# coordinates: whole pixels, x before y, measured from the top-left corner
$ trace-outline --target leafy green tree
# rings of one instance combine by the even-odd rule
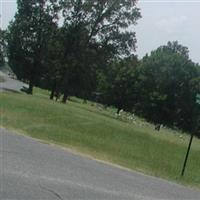
[[[23,0],[17,0],[18,12],[16,13],[14,21],[11,22],[8,31],[8,53],[9,63],[11,67],[16,74],[18,78],[29,82],[29,86],[28,93],[32,94],[33,87],[39,80],[43,71],[43,57],[51,30],[55,25],[55,21],[57,17],[58,5],[56,4],[57,0],[29,0],[31,1]]]
[[[195,96],[197,92],[197,89],[194,89],[194,85],[192,84],[197,77],[199,77],[198,66],[189,59],[188,50],[187,48],[181,45],[176,42],[169,42],[167,45],[159,47],[158,49],[152,52],[149,56],[147,55],[143,58],[139,71],[138,83],[137,88],[139,95],[138,103],[136,108],[138,113],[139,113],[148,119],[157,123],[161,123],[166,124],[170,126],[174,126],[188,130],[192,129],[193,119],[195,107]]]
[[[132,111],[132,108],[133,110],[137,95],[135,89],[136,71],[138,64],[139,63],[137,57],[133,56],[130,56],[130,57],[113,62],[106,72],[107,73],[101,74],[100,73],[99,80],[99,86],[98,91],[103,94],[102,95],[102,100],[101,98],[102,103],[109,105],[115,106],[118,110],[118,114],[120,110],[123,109],[127,111]]]
[[[91,0],[75,0],[71,1],[65,0],[60,0],[63,7],[63,16],[65,20],[65,24],[68,25],[74,24],[78,25],[79,24],[83,25],[88,32],[86,43],[87,45],[91,41],[97,40],[100,41],[107,41],[107,43],[112,43],[118,50],[118,54],[130,54],[130,51],[134,49],[136,40],[135,37],[135,33],[132,29],[128,29],[130,26],[135,25],[137,20],[140,18],[140,14],[139,10],[136,6],[136,0],[105,0],[101,1],[97,0],[89,1]]]
[[[84,41],[87,34],[87,33],[84,27],[79,25],[80,26],[70,26],[64,27],[62,31],[64,35],[64,39],[63,42],[65,47],[64,52],[64,61],[65,65],[63,65],[62,88],[62,92],[64,93],[63,98],[63,102],[65,103],[69,95],[76,95],[76,97],[78,93],[83,93],[83,91],[89,91],[89,84],[87,84],[90,79],[92,71],[93,64],[92,61],[94,57],[94,54],[92,50],[93,46],[90,46],[86,48],[83,44]]]
[[[57,27],[58,28],[55,28],[48,41],[47,48],[45,52],[44,53],[45,67],[45,71],[42,79],[40,85],[45,88],[50,90],[51,91],[50,98],[52,101],[54,97],[62,92],[62,76],[66,66],[64,60],[64,49],[65,49],[63,41],[63,36],[62,29]]]
[[[139,10],[136,6],[136,0],[108,0],[102,1],[96,0],[92,1],[88,0],[85,1],[81,0],[70,1],[64,0],[60,0],[63,9],[64,27],[66,30],[66,38],[65,42],[66,46],[65,55],[67,65],[66,72],[64,74],[63,83],[64,87],[63,94],[64,92],[63,102],[65,102],[68,96],[74,93],[78,94],[83,93],[88,93],[88,90],[92,90],[93,83],[97,68],[101,67],[98,62],[97,55],[103,60],[103,56],[100,56],[100,51],[103,55],[102,49],[106,50],[110,56],[116,56],[129,55],[131,51],[135,49],[136,40],[134,30],[129,28],[137,23],[135,22],[140,18],[140,14]],[[106,63],[105,59],[109,59],[106,55],[103,62]]]

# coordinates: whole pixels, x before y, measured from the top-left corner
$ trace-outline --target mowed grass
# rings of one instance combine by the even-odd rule
[[[36,89],[33,96],[24,94],[0,93],[0,104],[1,126],[17,130],[32,137],[40,139],[67,147],[79,152],[88,154],[96,158],[111,162],[132,169],[151,175],[164,178],[185,184],[191,185],[200,188],[200,141],[195,137],[184,178],[179,177],[181,170],[189,139],[185,134],[181,138],[179,133],[167,129],[163,129],[159,132],[155,131],[153,125],[147,124],[141,125],[139,119],[136,124],[125,122],[115,118],[114,109],[99,109],[90,103],[84,105],[81,100],[74,98],[65,105],[58,102],[49,101],[47,91]]]

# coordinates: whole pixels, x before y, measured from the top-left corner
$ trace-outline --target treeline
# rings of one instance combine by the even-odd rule
[[[136,41],[135,34],[131,28],[141,16],[139,10],[136,6],[136,0],[77,0],[36,0],[32,1],[22,0],[17,0],[18,10],[8,29],[8,51],[9,63],[18,78],[29,82],[29,88],[28,92],[31,94],[35,85],[42,85],[52,91],[51,98],[55,92],[63,94],[63,102],[66,102],[68,96],[77,95],[88,98],[92,91],[96,90],[97,76],[98,72],[109,66],[113,59],[123,56],[129,56],[131,51],[134,50]]]
[[[181,45],[176,42],[168,42],[168,44],[160,47],[153,51],[148,55],[144,56],[143,59],[139,60],[135,56],[115,61],[112,63],[107,71],[100,76],[99,81],[99,86],[98,88],[102,95],[101,101],[105,104],[117,106],[118,110],[122,109],[127,110],[145,118],[157,124],[163,124],[173,128],[179,128],[186,131],[192,131],[196,128],[198,129],[200,109],[199,105],[196,102],[196,96],[200,91],[200,66],[189,59],[189,53],[188,48]],[[197,130],[195,134],[199,134]]]
[[[140,11],[136,6],[137,0],[131,0],[42,0],[29,1],[25,0],[17,0],[18,10],[13,21],[9,25],[6,36],[7,52],[9,64],[19,79],[29,83],[28,93],[31,94],[34,86],[39,86],[47,89],[51,91],[50,99],[54,99],[54,97],[62,96],[62,102],[65,103],[69,96],[76,96],[85,99],[95,100],[107,106],[115,106],[120,111],[121,109],[138,114],[148,120],[158,124],[164,124],[171,127],[176,127],[187,131],[191,131],[198,124],[199,108],[196,102],[196,96],[200,91],[200,66],[190,60],[188,48],[181,45],[177,42],[169,42],[165,45],[160,47],[140,60],[133,54],[136,46],[136,36],[134,30],[134,25],[141,16]]]

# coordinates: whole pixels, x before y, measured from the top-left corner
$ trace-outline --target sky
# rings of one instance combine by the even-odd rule
[[[200,63],[200,0],[139,0],[137,5],[141,10],[142,18],[138,21],[137,26],[134,27],[134,31],[136,32],[137,42],[137,49],[136,54],[141,58],[147,53],[149,53],[153,50],[160,46],[165,44],[169,41],[177,41],[181,44],[188,47],[190,52],[190,58],[195,62]],[[13,19],[14,15],[17,10],[16,0],[0,0],[1,28],[5,29],[9,23],[10,20]]]

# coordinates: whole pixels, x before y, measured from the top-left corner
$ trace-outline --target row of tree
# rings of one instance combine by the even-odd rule
[[[123,109],[136,113],[152,122],[159,124],[164,124],[171,127],[176,127],[188,131],[190,131],[196,127],[200,112],[200,108],[196,101],[196,96],[200,91],[200,66],[189,59],[189,53],[188,48],[181,45],[176,42],[168,42],[168,44],[160,47],[153,51],[148,55],[144,56],[142,60],[138,61],[136,57],[133,56],[125,59],[118,60],[112,63],[106,73],[102,74],[99,79],[99,91],[103,94],[101,100],[105,104],[117,106],[118,110]]]
[[[8,55],[10,65],[19,79],[27,80],[29,83],[29,92],[31,95],[34,85],[42,84],[52,90],[52,98],[55,91],[63,93],[63,102],[66,102],[68,95],[80,95],[86,98],[95,88],[96,83],[97,71],[104,67],[116,57],[129,55],[131,51],[135,49],[135,34],[130,27],[135,24],[140,15],[139,9],[136,6],[136,0],[92,0],[36,0],[32,1],[22,0],[17,0],[18,10],[13,21],[8,28]],[[59,15],[64,22],[61,26]]]
[[[137,1],[133,0],[44,0],[18,0],[18,12],[8,28],[6,36],[9,64],[19,79],[29,83],[28,93],[32,94],[33,86],[39,86],[51,90],[50,100],[62,93],[64,104],[69,96],[76,96],[86,99],[95,99],[108,106],[112,105],[118,108],[118,112],[122,109],[135,113],[155,123],[167,125],[171,127],[177,127],[189,131],[194,127],[194,123],[198,120],[198,106],[196,103],[196,94],[200,92],[200,66],[190,61],[188,48],[181,45],[176,42],[170,42],[166,45],[160,47],[140,60],[133,53],[135,49],[136,41],[134,26],[141,16],[139,10],[136,6]]]

